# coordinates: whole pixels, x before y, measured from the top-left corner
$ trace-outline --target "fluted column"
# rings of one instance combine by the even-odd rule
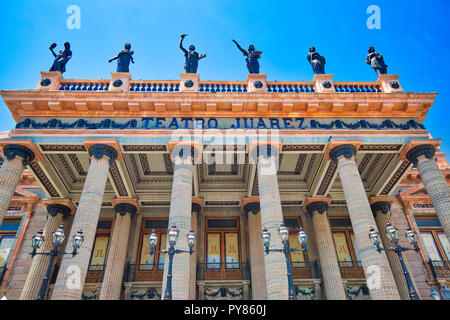
[[[441,172],[438,165],[434,159],[435,152],[436,150],[434,146],[430,144],[423,144],[425,145],[420,145],[413,148],[407,152],[406,156],[417,168],[437,215],[449,240],[450,240],[450,189],[447,184],[446,181]]]
[[[276,248],[283,248],[281,238],[278,232],[278,228],[283,220],[283,216],[278,186],[277,172],[279,156],[277,147],[270,145],[260,145],[254,148],[253,153],[253,158],[257,160],[257,168],[262,228],[266,228],[271,235],[270,246]],[[280,252],[271,252],[264,256],[264,260],[266,276],[266,282],[267,298],[271,300],[287,300],[289,296],[288,291],[287,269],[284,254]],[[259,249],[264,251],[264,248]]]
[[[114,208],[115,212],[115,220],[114,225],[110,239],[111,239],[106,266],[99,298],[99,300],[119,300],[122,286],[122,282],[125,265],[131,221],[132,216],[136,214],[138,210],[138,202],[134,199],[130,199],[134,202],[119,202],[123,199],[116,199]]]
[[[187,239],[187,235],[191,227],[192,201],[192,190],[193,160],[197,151],[190,146],[177,144],[172,150],[172,159],[174,163],[174,169],[169,220],[169,226],[175,225],[180,231],[179,238],[175,246],[176,249],[189,250]],[[172,300],[185,300],[189,298],[189,288],[190,268],[188,267],[190,263],[190,257],[188,253],[174,254],[172,269]],[[169,261],[168,256],[165,261],[161,299],[164,299],[168,271]],[[167,248],[169,247],[167,238]]]
[[[267,300],[266,275],[265,269],[263,244],[261,234],[263,229],[261,221],[260,205],[259,202],[249,202],[242,207],[248,218],[248,230],[250,261],[250,265],[252,297],[253,300]]]
[[[22,300],[34,300],[38,297],[50,260],[50,255],[39,255],[34,256],[33,261],[24,285],[20,298]],[[63,220],[71,213],[72,209],[71,207],[61,204],[53,203],[48,205],[47,208],[48,213],[46,225],[43,231],[43,235],[45,240],[42,244],[38,252],[47,252],[53,250],[52,237],[52,233],[62,224]]]
[[[332,149],[329,154],[331,159],[337,163],[338,172],[340,177],[356,241],[356,244],[372,299],[377,300],[398,300],[400,298],[385,252],[378,253],[369,239],[368,234],[371,227],[376,225],[358,169],[355,159],[356,153],[356,147],[350,144],[343,144]]]
[[[0,225],[1,225],[5,216],[6,216],[7,210],[24,169],[30,162],[34,160],[35,156],[33,151],[21,145],[13,144],[9,144],[3,147],[4,161],[0,169]]]
[[[316,238],[316,242],[322,274],[327,300],[345,300],[347,299],[343,284],[332,234],[331,231],[327,215],[328,205],[332,198],[321,198],[315,197],[313,198],[307,198],[305,203],[306,205],[306,210],[312,218]]]
[[[198,253],[196,249],[190,256],[190,265],[189,288],[189,300],[196,300],[196,296],[197,278],[196,280],[197,272],[196,274],[197,268],[197,261]],[[198,217],[202,209],[203,203],[203,199],[199,198],[195,198],[197,199],[193,199],[192,205],[191,228],[198,237],[198,229],[197,225],[198,221]]]
[[[393,246],[392,242],[388,238],[385,231],[386,229],[387,223],[390,219],[390,209],[391,205],[389,201],[376,201],[371,204],[372,213],[373,212],[378,230],[380,230],[380,237],[384,248],[388,248]],[[396,253],[392,251],[386,251],[386,255],[388,259],[391,270],[399,292],[400,296],[402,300],[410,300],[409,290],[401,264],[399,259]],[[404,262],[407,268],[407,260],[404,258]]]
[[[110,164],[116,159],[118,153],[113,147],[102,144],[97,144],[89,147],[90,164],[75,217],[72,226],[69,238],[70,240],[78,230],[82,229],[84,237],[84,241],[76,256],[66,255],[63,257],[52,295],[52,300],[80,300],[82,295],[84,284],[88,269],[101,207]],[[70,252],[73,250],[71,241],[68,242],[65,252]]]

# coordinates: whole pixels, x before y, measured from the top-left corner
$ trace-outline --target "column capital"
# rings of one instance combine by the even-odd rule
[[[123,216],[127,214],[125,213],[130,213],[130,215],[139,214],[141,209],[139,202],[136,198],[115,198],[111,200],[112,205],[114,206],[114,210],[116,214],[118,213]]]
[[[193,197],[192,200],[192,209],[191,207],[192,213],[196,212],[198,216],[199,215],[203,209],[204,205],[203,198],[197,198]]]
[[[76,209],[71,200],[67,199],[52,199],[50,200],[42,200],[40,201],[40,205],[48,207],[47,208],[48,214],[54,217],[58,214],[62,214],[64,220],[67,216],[71,215],[75,215]]]
[[[303,206],[303,211],[306,212],[312,217],[315,210],[321,214],[328,210],[328,207],[331,202],[331,197],[309,197],[307,198],[306,198],[304,203]]]
[[[170,155],[173,162],[176,156],[182,159],[186,159],[188,156],[192,156],[193,163],[200,163],[201,159],[201,152],[200,145],[199,141],[191,140],[169,140],[168,145],[169,143],[169,147]]]
[[[89,153],[89,157],[95,157],[95,159],[100,159],[104,156],[107,156],[110,160],[109,159],[110,165],[113,161],[118,160],[118,161],[122,160],[122,155],[119,144],[116,139],[85,139],[84,143]]]
[[[30,162],[35,161],[41,161],[42,157],[39,151],[35,145],[32,140],[7,139],[2,139],[0,142],[0,146],[3,151],[4,157],[9,160],[13,160],[17,155],[23,159],[23,164],[25,168]]]
[[[242,212],[247,214],[248,216],[248,212],[251,212],[256,215],[260,210],[259,197],[246,197],[242,199],[241,204],[241,210]]]
[[[424,156],[430,159],[434,156],[435,152],[439,150],[439,148],[441,141],[440,139],[412,139],[408,141],[408,142],[398,155],[399,159],[403,161],[410,160],[415,166],[417,163],[417,161],[420,156]]]
[[[266,158],[273,156],[278,159],[281,144],[281,140],[251,140],[249,147],[249,162],[255,164],[258,162],[258,156],[262,156]]]
[[[352,140],[348,139],[344,140],[338,139],[331,139],[328,144],[325,151],[324,156],[324,160],[327,161],[333,160],[331,161],[337,162],[338,158],[342,156],[348,159],[352,157],[352,156],[356,156],[357,151],[361,145],[362,141],[361,139]]]
[[[372,212],[375,218],[377,212],[380,211],[384,214],[386,214],[390,211],[391,205],[391,204],[395,199],[391,197],[376,197],[372,196],[374,197],[370,197],[369,201]]]

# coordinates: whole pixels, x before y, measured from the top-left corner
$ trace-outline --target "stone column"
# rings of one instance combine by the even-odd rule
[[[326,294],[327,300],[346,300],[346,296],[343,284],[332,234],[327,215],[328,206],[332,199],[328,197],[321,198],[315,197],[313,198],[307,198],[305,202],[305,207],[312,219],[316,238],[316,242],[324,286]]]
[[[372,214],[368,199],[361,179],[355,159],[356,153],[356,147],[350,144],[342,144],[332,149],[329,154],[330,158],[337,163],[338,171],[345,196],[348,210],[356,240],[356,244],[364,271],[371,298],[375,300],[398,300],[400,298],[385,252],[378,253],[368,237],[370,227],[374,226],[376,229],[376,224]]]
[[[4,157],[4,161],[0,169],[0,225],[2,224],[3,220],[6,215],[8,207],[11,201],[24,169],[29,163],[35,159],[35,155],[33,151],[28,148],[21,145],[13,144],[7,144],[3,149]]]
[[[242,207],[248,218],[248,230],[250,261],[252,300],[267,300],[266,276],[264,260],[264,248],[261,234],[263,229],[261,221],[260,206],[259,202],[248,202]],[[243,199],[244,202],[247,199]]]
[[[180,231],[179,238],[174,248],[188,251],[187,235],[191,227],[192,203],[192,190],[193,162],[195,149],[190,146],[177,144],[171,151],[174,169],[169,220],[169,228],[173,223]],[[189,253],[174,254],[172,269],[172,300],[186,300],[189,298],[190,258]],[[164,299],[166,286],[169,262],[169,258],[166,254],[163,278],[163,284],[161,294],[161,299]],[[167,238],[167,249],[169,247]]]
[[[109,251],[104,275],[102,285],[100,292],[99,300],[120,300],[120,296],[122,287],[122,283],[125,265],[131,221],[132,216],[136,215],[139,205],[137,199],[128,199],[124,200],[120,199],[114,199],[115,220],[114,225],[110,239]]]
[[[39,294],[50,260],[50,255],[35,255],[32,264],[24,285],[20,298],[20,300],[36,300]],[[52,203],[47,206],[48,213],[47,220],[43,233],[44,238],[45,240],[38,252],[48,252],[53,249],[52,236],[53,232],[62,224],[64,219],[72,213],[72,207],[57,203]]]
[[[277,172],[278,166],[278,148],[272,145],[259,145],[253,149],[253,159],[257,159],[257,168],[259,191],[261,218],[262,228],[266,228],[271,235],[270,247],[279,249],[284,248],[278,230],[280,224],[283,220],[283,216],[278,186]],[[266,282],[267,298],[270,300],[288,300],[289,295],[288,290],[287,268],[284,254],[280,252],[271,252],[264,256],[264,260],[266,276]]]
[[[69,239],[71,239],[81,228],[84,236],[84,241],[76,256],[66,255],[63,257],[52,295],[52,300],[81,300],[83,289],[93,247],[97,225],[99,217],[110,164],[116,159],[118,152],[112,146],[101,144],[96,144],[89,147],[90,163],[86,179],[83,188],[80,200],[70,233]],[[65,252],[70,252],[73,250],[72,241],[69,240]]]
[[[433,205],[436,213],[449,240],[450,240],[450,189],[447,184],[446,181],[441,172],[438,165],[434,159],[435,152],[436,150],[434,146],[430,144],[423,144],[425,145],[420,145],[413,148],[407,152],[406,157],[409,160],[417,167],[425,187]]]
[[[391,205],[389,201],[384,201],[377,199],[371,205],[372,212],[373,212],[378,230],[380,230],[380,236],[383,248],[388,248],[393,246],[392,242],[388,238],[385,231],[386,229],[387,223],[390,219],[390,209]],[[402,267],[399,259],[396,253],[392,251],[386,251],[386,255],[388,259],[391,270],[399,292],[400,296],[402,300],[410,300],[409,290],[406,281]],[[407,267],[407,262],[405,257],[404,262]],[[413,278],[411,275],[411,279],[413,282]]]
[[[196,245],[194,251],[190,257],[190,261],[189,296],[189,300],[195,300],[196,296],[197,278],[196,279],[197,271],[197,263],[198,251],[200,247]],[[202,209],[203,200],[201,198],[193,199],[192,205],[191,228],[198,237],[198,217]]]

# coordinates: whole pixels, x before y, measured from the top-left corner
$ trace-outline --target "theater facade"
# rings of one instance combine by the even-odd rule
[[[169,263],[167,254],[150,252],[149,235],[154,231],[157,238],[156,251],[168,247],[167,229],[174,223],[181,233],[174,248],[189,251],[187,235],[192,228],[196,236],[194,252],[175,254],[172,269],[172,299],[289,299],[288,265],[282,252],[265,252],[261,235],[264,227],[270,234],[270,249],[283,248],[279,229],[281,221],[289,229],[289,247],[308,250],[291,252],[288,259],[295,296],[300,300],[411,299],[411,289],[422,299],[445,298],[450,281],[450,167],[439,149],[440,142],[422,124],[437,94],[404,91],[397,75],[381,74],[376,82],[335,82],[332,75],[317,73],[312,81],[266,81],[265,74],[249,74],[246,81],[201,81],[198,74],[181,74],[179,81],[132,80],[129,73],[111,73],[111,80],[64,79],[59,72],[43,72],[35,90],[0,90],[4,101],[16,123],[15,129],[1,134],[0,201],[0,295],[10,299],[37,299],[51,258],[46,255],[31,256],[33,236],[42,229],[45,240],[39,251],[52,250],[52,234],[62,223],[66,238],[60,249],[72,253],[72,237],[81,229],[85,238],[76,255],[59,255],[52,265],[44,299],[105,300],[163,299],[166,287]],[[378,251],[369,238],[370,227],[379,231],[383,248],[393,247],[384,231],[388,221],[399,230],[399,245],[413,248],[404,235],[408,227],[417,234],[417,250],[402,251],[404,266],[394,251]],[[296,236],[301,226],[308,237],[304,247]],[[411,282],[406,280],[404,267],[409,272]]]

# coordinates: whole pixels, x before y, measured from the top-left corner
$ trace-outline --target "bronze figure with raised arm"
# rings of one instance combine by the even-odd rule
[[[72,56],[72,52],[70,49],[70,43],[65,41],[64,46],[64,50],[60,50],[58,54],[56,54],[53,50],[57,45],[56,43],[52,43],[49,49],[52,53],[55,58],[53,63],[49,71],[58,71],[62,73],[64,73],[66,70],[65,66]]]
[[[185,66],[184,66],[186,73],[197,73],[198,63],[199,60],[207,56],[205,55],[207,54],[198,54],[195,50],[195,46],[191,44],[189,47],[189,51],[184,48],[183,45],[183,41],[187,34],[182,34],[181,36],[180,45],[180,49],[184,52],[185,58]]]
[[[259,64],[258,60],[260,57],[262,53],[262,51],[255,51],[255,47],[251,44],[248,49],[248,51],[244,50],[235,40],[232,40],[236,45],[239,50],[246,56],[247,67],[250,74],[259,74]]]

